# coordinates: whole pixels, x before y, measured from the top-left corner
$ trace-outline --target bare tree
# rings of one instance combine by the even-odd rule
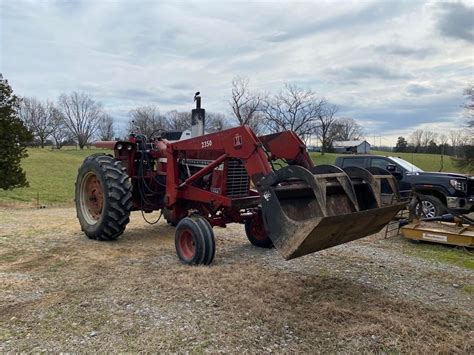
[[[419,151],[421,149],[423,140],[424,131],[420,129],[418,130],[416,130],[410,135],[409,140],[414,146],[415,147],[415,151]]]
[[[135,132],[146,135],[148,138],[153,134],[151,133],[161,130],[165,130],[167,125],[166,118],[160,114],[158,107],[154,105],[148,105],[146,106],[142,106],[130,111],[129,130],[131,132]]]
[[[102,105],[92,99],[91,95],[84,93],[73,92],[70,94],[62,94],[59,98],[59,106],[64,117],[64,123],[70,132],[72,136],[77,142],[81,150],[87,144],[95,133],[97,129],[100,119],[103,115]]]
[[[211,133],[213,132],[220,131],[229,127],[229,123],[224,114],[220,113],[207,112],[205,120],[205,129],[206,131]]]
[[[438,139],[438,135],[436,132],[430,131],[424,131],[422,137],[422,142],[421,146],[425,148],[429,146],[431,142],[436,143],[437,137]]]
[[[189,112],[179,112],[175,110],[171,111],[166,114],[166,123],[167,129],[181,131],[183,131],[190,128],[191,124],[191,113]]]
[[[459,146],[460,140],[462,136],[462,131],[458,130],[451,130],[453,131],[449,131],[449,139],[453,148],[455,149],[456,148]]]
[[[362,138],[364,134],[362,127],[352,118],[339,118],[334,122],[332,132],[333,140],[346,141],[354,140],[358,140]]]
[[[30,98],[26,97],[22,99],[19,112],[20,116],[39,143],[40,147],[43,148],[47,139],[51,134],[55,128],[53,115],[55,107],[53,103],[48,101],[44,104],[35,98]]]
[[[18,115],[30,132],[34,133],[33,122],[33,118],[39,115],[40,108],[41,104],[39,101],[34,98],[29,98],[25,97],[20,99],[20,103],[18,107]]]
[[[316,133],[321,142],[321,150],[322,156],[326,152],[331,148],[334,137],[332,134],[332,127],[336,119],[335,115],[338,109],[336,105],[328,104],[324,102],[318,114],[317,119],[318,122],[317,125]]]
[[[100,139],[104,141],[109,141],[114,139],[115,130],[114,119],[110,115],[106,114],[104,114],[101,118],[98,127],[98,134]]]
[[[264,100],[264,96],[260,94],[250,92],[248,87],[250,79],[242,77],[235,77],[232,82],[232,96],[229,104],[235,117],[240,125],[249,125],[253,130],[257,134],[261,133],[263,128],[263,117],[261,113],[262,105]]]
[[[272,97],[265,99],[262,106],[262,111],[265,117],[265,124],[269,131],[274,132],[278,132],[286,130],[292,130],[303,139],[307,139],[310,135],[314,134],[322,116],[323,107],[325,103],[324,99],[318,98],[310,89],[306,90],[293,85],[286,84],[284,90]]]
[[[71,140],[71,134],[67,126],[66,126],[64,117],[62,113],[58,108],[54,107],[54,111],[53,115],[54,119],[54,129],[51,134],[55,144],[56,149],[61,149],[67,141]]]
[[[443,134],[440,134],[438,138],[441,145],[447,145],[448,143],[449,138],[448,137],[446,134],[442,133]]]
[[[455,165],[469,173],[474,172],[474,103],[474,86],[472,83],[469,87],[464,90],[464,95],[467,101],[464,106],[464,113],[467,118],[466,125],[466,129],[464,130],[462,135],[459,139],[459,146],[457,150],[457,157],[455,161]]]

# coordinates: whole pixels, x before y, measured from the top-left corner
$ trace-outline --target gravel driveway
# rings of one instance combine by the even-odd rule
[[[216,258],[210,267],[188,267],[179,263],[174,251],[174,228],[163,223],[153,226],[146,225],[138,213],[133,213],[132,220],[121,240],[109,243],[91,241],[82,235],[72,208],[60,209],[0,209],[0,279],[2,283],[0,305],[1,332],[0,351],[102,351],[281,352],[448,352],[473,353],[473,287],[474,273],[472,269],[420,257],[416,253],[427,245],[411,243],[399,237],[384,239],[383,233],[290,261],[284,261],[276,250],[257,249],[248,243],[241,225],[215,229],[217,244]]]

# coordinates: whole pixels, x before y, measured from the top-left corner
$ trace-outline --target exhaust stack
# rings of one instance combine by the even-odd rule
[[[199,136],[204,135],[205,117],[205,109],[201,109],[201,99],[200,92],[196,92],[195,97],[194,95],[194,100],[196,103],[196,108],[192,110],[191,134],[191,137],[195,137]]]

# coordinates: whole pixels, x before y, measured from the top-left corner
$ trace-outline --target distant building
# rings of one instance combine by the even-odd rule
[[[310,152],[321,152],[321,147],[312,145],[308,145],[310,146],[307,146],[307,151]]]
[[[334,151],[337,153],[343,153],[362,154],[366,154],[370,152],[370,144],[365,140],[360,140],[358,141],[334,141],[333,144]]]

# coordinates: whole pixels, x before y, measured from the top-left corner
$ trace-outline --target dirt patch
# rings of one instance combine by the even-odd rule
[[[418,247],[400,238],[384,239],[378,235],[285,263],[276,251],[253,248],[246,239],[242,227],[237,225],[224,229],[216,228],[217,252],[215,262],[209,267],[187,267],[178,262],[174,249],[174,228],[162,223],[155,226],[144,225],[138,213],[134,214],[125,234],[117,242],[103,243],[89,240],[81,234],[73,208],[33,210],[0,210],[0,277],[2,284],[0,304],[1,330],[0,351],[146,351],[239,352],[243,351],[312,352],[472,352],[473,305],[471,289],[474,274],[471,270],[419,258],[406,251]]]

